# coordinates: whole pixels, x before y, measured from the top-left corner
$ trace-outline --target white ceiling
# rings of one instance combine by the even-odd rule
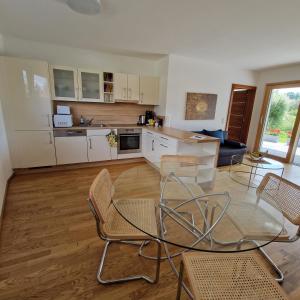
[[[81,15],[72,11],[62,2],[66,0],[0,0],[0,33],[26,39],[44,42],[67,45],[80,48],[109,51],[121,54],[142,56],[152,58],[171,53],[224,63],[247,69],[258,69],[278,65],[300,62],[300,0],[102,0],[103,10],[101,14],[96,16],[89,16]]]

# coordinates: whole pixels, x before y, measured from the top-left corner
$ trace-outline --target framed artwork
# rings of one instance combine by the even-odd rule
[[[197,93],[190,93],[188,92],[187,94],[185,120],[211,120],[215,118],[215,114],[217,98],[217,94]]]

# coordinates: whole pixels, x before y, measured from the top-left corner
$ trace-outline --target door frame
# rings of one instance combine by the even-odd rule
[[[238,84],[235,83],[233,84],[232,85],[230,97],[230,100],[228,108],[226,123],[226,131],[228,131],[229,123],[230,119],[230,115],[232,107],[233,98],[234,90],[237,89],[242,89],[253,90],[254,92],[252,103],[251,115],[250,118],[249,123],[247,127],[247,135],[246,142],[248,138],[248,137],[251,120],[255,99],[257,87],[248,85]]]
[[[296,80],[294,81],[279,82],[273,83],[268,83],[265,85],[265,89],[263,101],[261,109],[260,116],[255,142],[254,150],[259,152],[259,148],[262,137],[262,135],[266,120],[266,115],[269,107],[271,92],[273,89],[280,88],[300,87],[300,80]],[[290,163],[293,156],[295,145],[295,141],[298,135],[298,131],[300,122],[300,106],[299,104],[298,112],[296,116],[294,127],[292,131],[292,135],[291,136],[289,149],[285,158],[280,157],[270,154],[266,155],[269,157],[285,163]]]

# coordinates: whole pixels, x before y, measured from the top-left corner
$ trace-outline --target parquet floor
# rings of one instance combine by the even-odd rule
[[[1,231],[0,260],[0,299],[81,299],[129,299],[133,300],[144,299],[175,299],[176,291],[176,279],[167,262],[163,262],[161,268],[161,277],[159,283],[155,285],[150,285],[142,281],[106,286],[99,285],[96,280],[96,272],[103,247],[103,242],[98,238],[93,217],[88,208],[86,200],[91,182],[101,168],[97,167],[74,170],[58,171],[49,173],[24,175],[18,175],[12,180],[8,191],[5,214]],[[300,258],[299,253],[300,241],[290,245],[275,244],[265,247],[286,273],[286,279],[283,286],[292,299],[300,299]],[[108,276],[125,274],[145,270],[154,271],[153,262],[142,259],[137,256],[135,247],[126,245],[114,245],[110,254],[109,261]],[[135,166],[142,163],[106,166],[114,179],[123,171],[130,167]],[[188,299],[183,294],[182,299]]]

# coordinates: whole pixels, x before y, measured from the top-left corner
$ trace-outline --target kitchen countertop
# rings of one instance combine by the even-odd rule
[[[142,128],[146,129],[155,133],[162,134],[179,140],[186,143],[200,143],[215,142],[219,142],[218,138],[211,137],[204,135],[198,134],[188,131],[186,131],[169,127],[159,127],[159,128],[148,126],[139,126],[135,124],[113,124],[109,125],[104,126],[106,127],[88,126],[76,126],[65,128],[53,128],[53,130],[79,130],[83,129],[88,130],[111,129],[124,128]],[[201,139],[194,139],[191,137],[196,135],[198,135],[204,138]]]

